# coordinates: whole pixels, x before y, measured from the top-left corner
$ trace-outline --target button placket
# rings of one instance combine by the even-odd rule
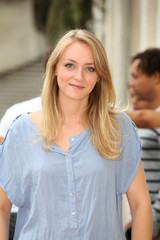
[[[77,228],[77,217],[76,200],[76,194],[75,187],[74,176],[73,171],[72,158],[69,154],[66,158],[66,165],[68,176],[68,191],[70,203],[70,207],[71,207],[70,211],[71,217],[70,216],[71,222],[71,227],[73,228]]]

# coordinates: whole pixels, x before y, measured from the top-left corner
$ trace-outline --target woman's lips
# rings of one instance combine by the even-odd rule
[[[85,87],[79,85],[71,84],[69,85],[75,89],[81,90]]]

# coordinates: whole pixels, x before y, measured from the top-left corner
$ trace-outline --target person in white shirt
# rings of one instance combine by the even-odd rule
[[[152,123],[157,123],[148,126],[144,126],[144,123],[141,118],[138,123],[133,116],[129,115],[139,128],[139,134],[141,141],[142,150],[141,153],[141,157],[143,165],[145,172],[147,184],[150,195],[152,205],[153,219],[153,233],[152,240],[156,240],[160,239],[160,176],[160,116],[160,97],[160,48],[149,48],[144,51],[139,53],[132,57],[131,62],[131,78],[129,83],[129,87],[132,88],[139,99],[147,101],[150,105],[150,109],[144,110],[150,113],[144,118],[148,119],[153,118]],[[143,110],[137,110],[133,112],[135,113]]]
[[[8,108],[0,121],[0,141],[2,141],[6,134],[13,121],[17,118],[16,117],[25,112],[32,112],[37,111],[41,109],[41,96],[34,98],[18,103],[15,104]]]

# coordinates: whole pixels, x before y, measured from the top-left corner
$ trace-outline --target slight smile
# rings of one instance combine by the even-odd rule
[[[68,84],[75,89],[81,90],[85,88],[82,86],[77,85],[73,84]]]

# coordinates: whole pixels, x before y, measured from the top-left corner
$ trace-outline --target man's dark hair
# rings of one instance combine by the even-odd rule
[[[160,49],[156,48],[150,48],[142,52],[137,54],[131,58],[131,63],[135,62],[134,61],[139,59],[140,61],[138,65],[138,69],[139,69],[144,73],[149,76],[150,76],[155,73],[158,72],[160,73]]]

